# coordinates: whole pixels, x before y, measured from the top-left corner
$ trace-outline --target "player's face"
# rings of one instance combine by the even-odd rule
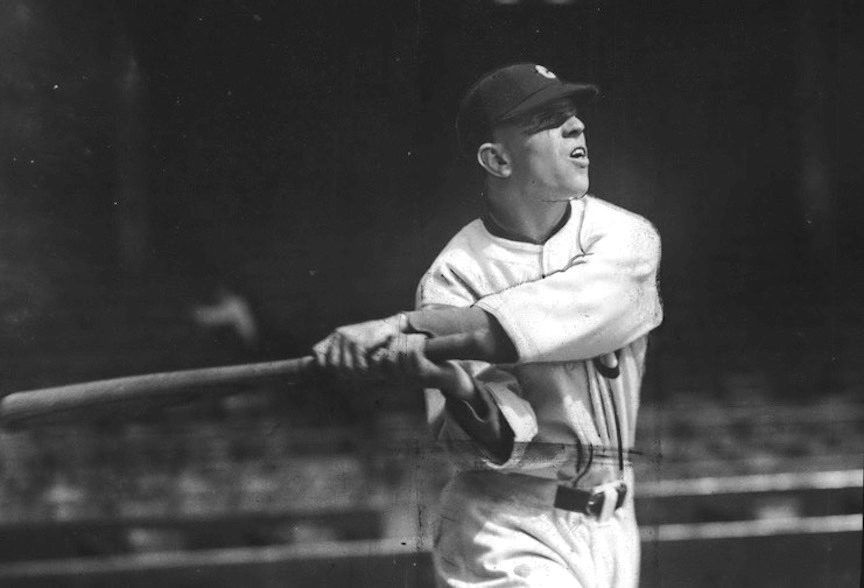
[[[575,106],[569,100],[551,105],[529,117],[497,130],[498,139],[509,156],[511,165],[511,178],[519,184],[526,197],[542,201],[562,201],[584,196],[589,186],[588,169],[589,163],[584,124],[578,117]]]

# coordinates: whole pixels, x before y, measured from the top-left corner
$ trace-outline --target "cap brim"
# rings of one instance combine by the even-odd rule
[[[573,98],[578,105],[594,102],[599,94],[599,88],[592,84],[564,83],[558,85],[548,86],[532,95],[513,109],[501,117],[497,122],[507,122],[538,109],[554,101],[566,98]]]

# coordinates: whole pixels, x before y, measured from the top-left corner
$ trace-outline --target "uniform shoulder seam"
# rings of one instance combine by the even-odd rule
[[[610,202],[606,200],[593,195],[589,195],[585,197],[586,199],[586,203],[595,203],[612,211],[620,213],[636,221],[647,224],[653,227],[654,225],[652,221],[640,214],[632,211],[621,206]]]

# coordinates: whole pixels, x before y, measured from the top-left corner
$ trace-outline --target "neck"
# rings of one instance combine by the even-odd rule
[[[510,234],[523,241],[541,244],[550,238],[558,228],[570,205],[568,200],[543,202],[527,201],[519,196],[490,190],[486,200],[489,214],[494,222]]]

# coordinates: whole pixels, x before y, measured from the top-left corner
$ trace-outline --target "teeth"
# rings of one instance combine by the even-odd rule
[[[578,147],[571,152],[571,157],[583,157],[587,154],[585,148],[581,147]]]

